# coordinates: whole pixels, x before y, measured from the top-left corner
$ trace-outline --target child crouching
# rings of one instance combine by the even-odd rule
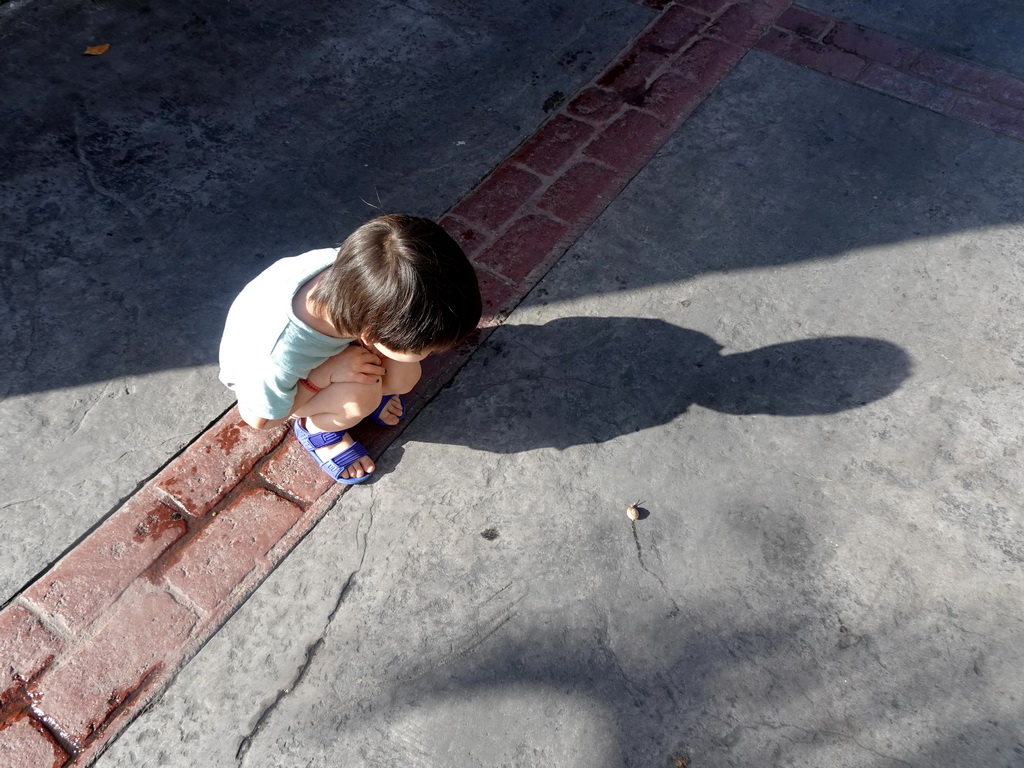
[[[483,310],[475,271],[455,241],[437,224],[427,219],[403,215],[387,215],[367,222],[346,239],[339,250],[323,249],[276,261],[243,289],[229,310],[220,349],[221,381],[235,391],[243,420],[257,429],[271,428],[292,417],[297,438],[321,466],[338,481],[349,484],[365,481],[376,468],[364,448],[345,431],[366,417],[393,426],[405,415],[404,395],[420,379],[420,361],[432,353],[452,348],[476,328]]]

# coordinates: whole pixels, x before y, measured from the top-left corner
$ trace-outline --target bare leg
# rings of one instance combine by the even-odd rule
[[[369,384],[333,381],[332,376],[338,363],[337,356],[326,361],[310,373],[309,380],[322,389],[315,393],[299,385],[291,416],[304,419],[304,428],[314,433],[329,431],[346,431],[374,411],[385,394],[399,395],[409,392],[421,377],[420,362],[401,362],[386,357],[382,362],[387,371],[380,381]],[[370,457],[362,457],[341,473],[344,478],[360,477],[374,471],[375,465]],[[381,420],[392,425],[397,424],[403,415],[401,401],[394,396],[380,413]],[[354,441],[347,435],[340,443],[315,451],[321,460],[331,459],[349,448]]]
[[[313,433],[328,431],[344,431],[354,426],[379,405],[382,395],[381,384],[332,383],[315,394],[306,390],[303,396],[301,384],[292,415],[297,418],[303,418],[305,428]],[[371,458],[367,456],[359,459],[343,471],[341,476],[345,478],[359,477],[374,471],[375,465]],[[321,460],[331,459],[351,447],[353,440],[347,433],[341,442],[315,451]]]
[[[385,358],[383,364],[387,371],[382,382],[382,396],[387,394],[396,395],[407,394],[419,380],[421,375],[421,367],[419,362],[401,362]],[[403,415],[401,402],[398,397],[392,397],[389,403],[380,413],[380,418],[386,423],[393,425],[397,424]]]

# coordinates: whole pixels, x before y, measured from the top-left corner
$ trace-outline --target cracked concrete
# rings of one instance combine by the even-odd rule
[[[373,523],[373,511],[372,504],[367,513],[369,522],[363,536],[363,543],[358,564],[345,581],[339,592],[333,608],[328,615],[323,629],[319,637],[307,647],[304,661],[297,671],[290,685],[280,690],[272,702],[259,714],[251,731],[241,740],[236,755],[239,766],[244,766],[246,757],[252,744],[263,726],[271,717],[281,702],[301,684],[317,655],[324,646],[324,639],[334,620],[340,610],[351,587],[364,562],[368,543],[369,533]],[[357,534],[362,524],[357,524],[356,530]]]
[[[690,765],[1024,766],[1021,459],[1024,354],[1022,145],[761,55],[751,53],[382,460],[378,481],[349,493],[98,763],[102,766],[609,766]],[[0,422],[3,558],[0,600],[13,594],[229,405],[210,364],[227,301],[265,259],[337,239],[368,214],[367,201],[434,216],[453,203],[638,30],[651,13],[624,0],[506,4],[414,3],[154,5],[37,0],[0,6],[3,205],[0,209]],[[1018,5],[813,0],[807,5],[1022,75]],[[642,497],[650,514],[631,525],[623,508]],[[79,49],[103,37],[112,52],[87,60]]]
[[[339,242],[376,210],[363,201],[438,218],[547,117],[544,105],[553,92],[572,93],[596,73],[653,14],[624,0],[589,0],[572,3],[532,0],[510,8],[491,4],[309,3],[290,8],[264,1],[237,6],[208,2],[177,8],[145,2],[38,0],[30,4],[6,3],[0,13],[0,144],[0,362],[1,536],[0,603],[4,603],[133,492],[231,405],[232,395],[216,381],[215,355],[227,307],[240,288],[272,259]],[[102,38],[112,46],[103,56],[82,56],[82,49]]]
[[[1020,516],[1024,337],[1021,200],[1024,146],[758,54],[750,54],[380,460],[377,481],[352,490],[179,676],[177,683],[97,762],[101,768],[232,763],[247,735],[246,766],[660,766],[840,765],[845,766],[1024,765],[1021,587],[1024,534]],[[367,508],[373,509],[373,547],[363,548],[358,533]],[[358,564],[359,573],[336,613],[337,587]],[[638,498],[650,514],[631,524],[624,507]]]

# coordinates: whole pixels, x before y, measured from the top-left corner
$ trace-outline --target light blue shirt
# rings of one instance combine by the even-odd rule
[[[236,393],[242,414],[247,417],[261,417],[270,420],[287,417],[292,409],[299,379],[306,378],[313,369],[348,346],[352,339],[341,339],[325,335],[313,329],[294,314],[293,305],[294,296],[304,284],[334,261],[337,250],[327,247],[277,261],[246,285],[232,304],[228,314],[220,347],[220,380]]]

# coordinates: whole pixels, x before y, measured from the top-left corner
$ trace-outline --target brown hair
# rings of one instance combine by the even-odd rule
[[[368,341],[381,344],[395,351],[413,353],[453,347],[475,329],[481,317],[482,305],[475,271],[457,243],[437,224],[428,219],[391,213],[371,220],[352,233],[341,246],[333,265],[326,270],[310,295],[312,301],[327,317],[338,332],[353,337],[365,335]]]

